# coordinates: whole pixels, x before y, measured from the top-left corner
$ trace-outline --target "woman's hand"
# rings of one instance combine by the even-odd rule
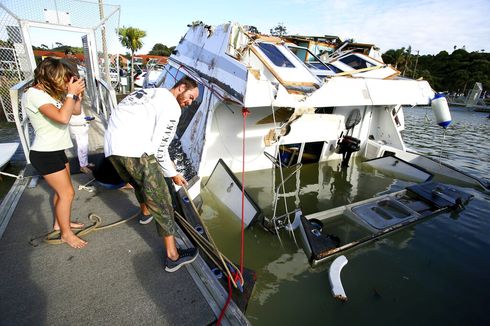
[[[67,85],[67,93],[78,95],[85,91],[85,84],[83,79],[76,79],[75,77],[71,77]]]

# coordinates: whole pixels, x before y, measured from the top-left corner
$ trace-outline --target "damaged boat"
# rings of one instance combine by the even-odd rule
[[[318,65],[310,65],[304,52],[309,49],[276,37],[258,34],[234,22],[214,27],[200,23],[193,23],[174,51],[155,86],[169,88],[185,74],[199,81],[200,96],[193,106],[183,111],[174,146],[179,146],[185,157],[186,168],[182,171],[188,179],[196,175],[204,179],[212,175],[219,161],[232,173],[266,170],[271,171],[269,179],[260,178],[260,184],[269,183],[276,192],[270,196],[269,201],[277,203],[281,186],[304,164],[340,160],[342,167],[347,168],[352,157],[362,161],[371,161],[388,156],[411,167],[429,176],[443,176],[453,181],[478,187],[489,188],[484,182],[432,159],[408,150],[401,136],[405,126],[402,106],[431,105],[439,123],[445,127],[451,120],[446,100],[435,92],[427,81],[403,78],[394,68],[364,54],[351,51],[330,55],[330,61],[325,62],[309,51],[308,55],[330,72],[319,76]],[[277,217],[274,209],[273,216],[263,217],[276,229],[286,225],[292,212]],[[392,170],[393,160],[380,160],[375,166],[381,170]],[[239,184],[231,183],[222,188],[231,189]],[[291,168],[293,172],[287,176],[282,170]],[[194,187],[201,188],[198,181]],[[250,214],[257,215],[254,209]]]

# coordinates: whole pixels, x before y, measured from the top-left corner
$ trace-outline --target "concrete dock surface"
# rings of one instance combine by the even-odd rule
[[[211,302],[202,290],[197,274],[192,272],[199,259],[173,273],[164,272],[163,244],[157,233],[153,222],[147,225],[139,225],[137,218],[116,227],[91,233],[83,238],[89,242],[85,248],[77,250],[65,244],[52,245],[41,242],[35,247],[28,243],[31,238],[51,231],[53,220],[51,202],[52,192],[42,177],[35,188],[25,187],[6,226],[2,225],[5,230],[0,240],[0,325],[210,325],[216,322],[220,303]],[[139,208],[132,190],[109,190],[99,187],[93,193],[77,188],[91,180],[91,175],[77,174],[72,177],[76,195],[73,203],[72,218],[89,225],[88,214],[94,213],[101,217],[103,226],[138,214]]]

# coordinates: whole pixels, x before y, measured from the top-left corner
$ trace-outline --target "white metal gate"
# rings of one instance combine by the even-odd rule
[[[47,43],[50,35],[56,38],[56,31],[75,32],[82,35],[88,41],[84,45],[84,64],[91,63],[85,68],[92,79],[86,83],[93,86],[86,89],[93,101],[94,110],[99,111],[99,105],[95,79],[101,77],[114,88],[119,84],[119,57],[117,51],[118,40],[117,29],[119,28],[120,6],[103,4],[101,0],[97,3],[77,0],[3,0],[0,4],[0,101],[7,121],[14,122],[13,106],[19,109],[20,105],[12,105],[8,90],[20,82],[31,79],[36,65],[42,58],[35,58],[33,45],[41,46],[41,42]],[[32,29],[47,31],[43,35],[43,41],[32,36]],[[58,42],[55,38],[49,42]],[[81,39],[75,39],[81,44]]]

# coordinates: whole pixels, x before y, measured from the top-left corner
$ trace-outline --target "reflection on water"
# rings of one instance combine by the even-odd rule
[[[328,275],[329,262],[314,268],[309,266],[300,242],[296,243],[291,235],[283,229],[279,234],[281,240],[258,225],[254,225],[245,232],[245,264],[257,272],[258,279],[246,315],[254,325],[284,324],[288,325],[341,323],[349,325],[372,324],[390,325],[394,324],[411,325],[421,322],[432,324],[489,324],[490,317],[486,312],[487,291],[490,287],[490,240],[487,235],[490,230],[488,216],[490,196],[476,189],[464,188],[476,197],[461,213],[448,212],[391,235],[381,240],[347,252],[346,256],[349,262],[342,271],[342,279],[349,301],[343,305],[332,298]],[[286,205],[281,199],[278,205],[278,215],[298,207],[307,214],[358,201],[389,192],[398,191],[413,183],[394,179],[354,161],[347,170],[338,169],[339,162],[304,165],[300,172],[286,183]],[[406,119],[405,139],[409,147],[454,165],[464,171],[485,179],[490,175],[490,130],[487,115],[456,110],[452,112],[453,124],[447,129],[442,148],[443,132],[434,122],[426,123],[425,109],[409,109],[405,111]],[[239,261],[240,221],[203,188],[203,214],[218,245],[232,260]],[[279,184],[279,175],[270,170],[246,173],[245,181],[248,192],[261,208],[267,217],[273,213],[273,185]],[[347,233],[358,232],[344,223],[329,226],[332,233]],[[428,110],[427,115],[433,120],[432,113]],[[285,177],[292,171],[285,170]]]
[[[430,109],[411,109],[405,110],[406,115],[411,118],[406,120],[406,130],[404,133],[404,139],[407,145],[423,153],[436,158],[441,158],[443,161],[452,165],[463,171],[480,177],[489,180],[490,172],[490,121],[485,113],[468,111],[461,108],[451,110],[452,119],[452,123],[448,128],[444,136],[443,129],[435,124]],[[432,121],[426,122],[425,113],[432,118]]]

